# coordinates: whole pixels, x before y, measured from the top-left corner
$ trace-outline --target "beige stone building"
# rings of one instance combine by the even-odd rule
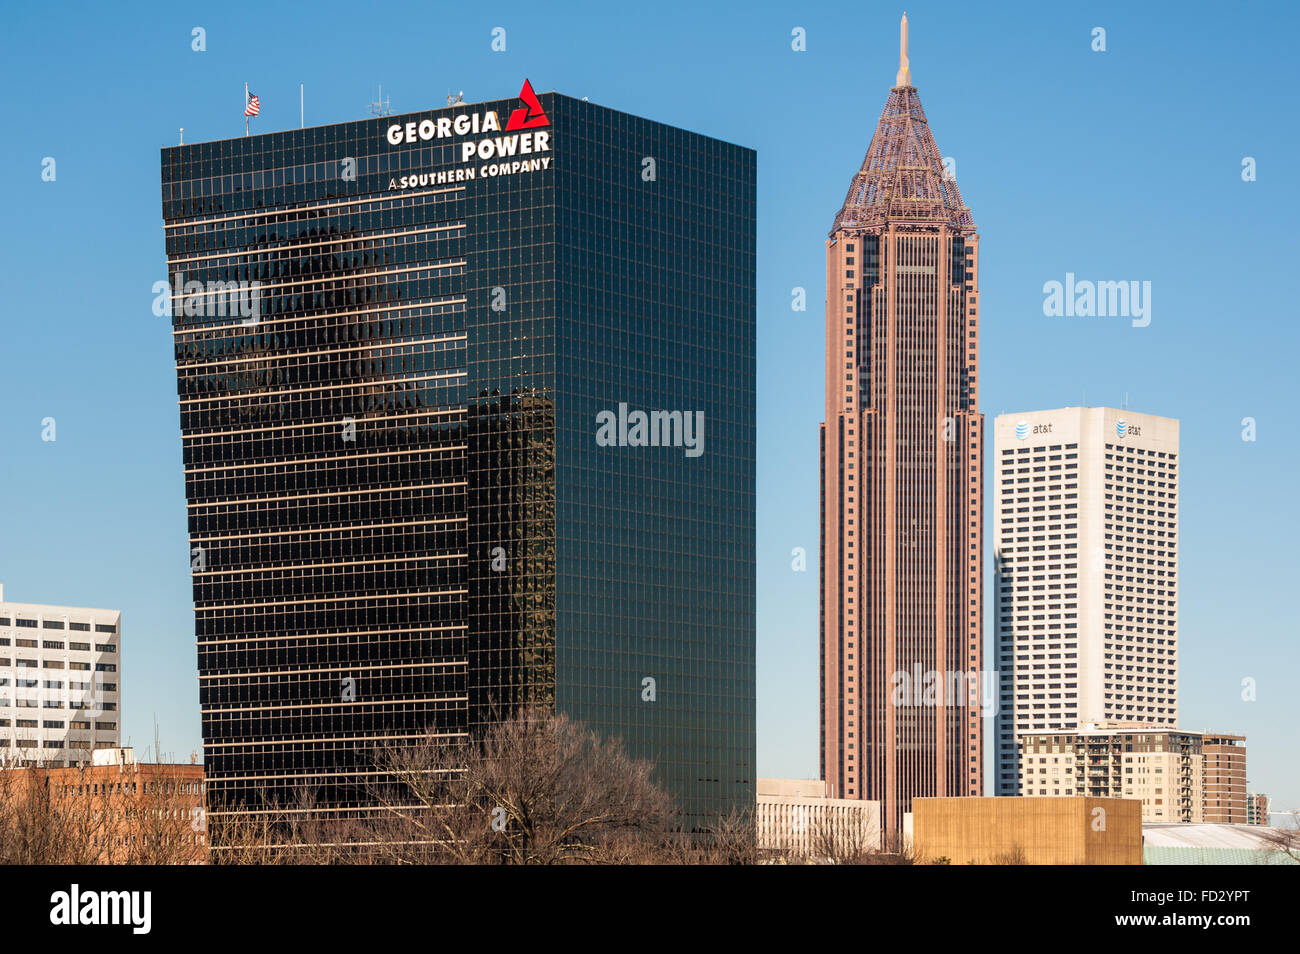
[[[879,850],[881,846],[881,807],[879,802],[828,797],[829,784],[820,780],[757,778],[756,823],[759,851],[794,858],[842,857]]]
[[[1246,822],[1245,755],[1244,736],[1118,724],[1090,726],[1079,732],[1033,733],[1022,735],[1020,795],[1038,797],[1084,796],[1133,799],[1141,804],[1143,822],[1217,822],[1240,823]]]
[[[1082,797],[1015,798],[995,797],[965,798],[918,798],[913,801],[912,842],[917,863],[1067,865],[1141,865],[1143,849],[1140,807],[1131,799]]]

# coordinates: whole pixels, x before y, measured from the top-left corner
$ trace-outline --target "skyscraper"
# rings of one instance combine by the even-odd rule
[[[1179,429],[1177,420],[1115,409],[1074,407],[998,416],[994,435],[995,621],[1000,689],[997,721],[996,794],[1013,795],[1022,792],[1020,738],[1031,733],[1076,732],[1090,725],[1178,728],[1177,654]]]
[[[550,92],[537,96],[526,82],[518,98],[162,150],[162,185],[191,539],[205,760],[214,816],[287,800],[306,787],[323,810],[365,815],[372,746],[434,734],[460,737],[528,702],[565,712],[651,761],[690,826],[754,801],[755,154],[750,150]]]
[[[822,772],[837,796],[881,801],[886,833],[897,832],[914,796],[980,795],[982,754],[979,711],[960,688],[968,674],[979,673],[981,654],[982,417],[977,407],[979,236],[931,133],[910,73],[904,16],[898,74],[859,172],[855,175],[827,240],[826,414],[822,430]],[[955,691],[927,696],[920,684],[940,681]]]

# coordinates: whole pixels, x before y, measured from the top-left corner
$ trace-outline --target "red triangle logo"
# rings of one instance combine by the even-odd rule
[[[525,107],[514,110],[509,119],[505,131],[549,126],[549,121],[529,81],[525,79],[519,98],[525,103]]]

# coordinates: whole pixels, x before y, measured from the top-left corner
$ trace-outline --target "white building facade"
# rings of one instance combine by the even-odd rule
[[[764,853],[792,859],[817,860],[836,857],[853,858],[882,850],[881,805],[877,801],[829,798],[830,786],[824,780],[758,778],[756,790],[756,824],[757,846]]]
[[[7,602],[0,586],[0,763],[8,765],[42,765],[54,767],[91,763],[93,750],[121,746],[121,613],[115,610]]]
[[[994,628],[1000,683],[995,763],[997,795],[1017,795],[1021,791],[1018,735],[1077,730],[1091,723],[1177,727],[1177,636],[1179,421],[1118,409],[1075,407],[998,416],[994,425],[993,532],[995,543]]]

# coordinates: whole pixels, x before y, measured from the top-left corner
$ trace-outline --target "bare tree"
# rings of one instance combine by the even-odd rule
[[[991,863],[997,865],[1005,865],[1020,866],[1029,864],[1026,850],[1021,844],[1015,843],[1008,849],[994,854]]]
[[[382,780],[371,785],[370,794],[383,810],[368,827],[374,850],[395,863],[491,863],[516,864],[610,863],[644,854],[644,844],[661,842],[671,807],[667,796],[651,782],[651,765],[629,757],[618,740],[603,740],[565,716],[531,708],[489,727],[478,739],[429,736],[412,745],[382,749],[375,754]]]
[[[211,863],[217,865],[271,865],[291,863],[288,838],[276,822],[282,821],[282,815],[269,816],[264,813],[213,811],[208,814],[207,823],[211,854]]]
[[[209,814],[207,822],[213,864],[234,865],[337,864],[368,861],[363,849],[368,838],[353,823],[323,818],[314,790],[300,788],[285,802],[278,800],[264,789],[258,791],[251,803],[236,810],[220,809]]]
[[[102,849],[107,843],[108,816],[98,789],[88,784],[69,784],[67,791],[45,769],[22,766],[7,760],[0,764],[0,864],[93,864],[99,861]],[[77,782],[84,781],[80,772]]]
[[[478,736],[430,734],[408,744],[380,747],[373,751],[373,774],[352,808],[339,813],[321,809],[313,792],[301,790],[286,804],[259,792],[242,810],[216,810],[208,817],[213,864],[750,864],[758,860],[752,812],[732,812],[706,832],[687,833],[676,830],[670,799],[651,781],[651,764],[630,758],[618,740],[605,740],[565,716],[540,709],[526,709],[513,718],[497,720]]]
[[[757,865],[759,855],[753,812],[733,809],[715,824],[696,834],[682,834],[650,844],[651,855],[637,861],[644,863],[665,863],[719,865]]]
[[[357,793],[357,804],[341,812],[319,806],[314,791],[299,789],[285,803],[258,792],[249,805],[206,811],[194,780],[179,768],[143,764],[106,772],[102,766],[57,770],[0,767],[0,864],[172,864],[208,861],[215,864],[754,864],[758,857],[752,811],[734,811],[704,832],[680,832],[668,796],[651,781],[652,765],[629,757],[619,740],[603,739],[566,716],[531,708],[512,718],[495,722],[478,737],[428,735],[412,744],[376,749],[374,781]]]
[[[206,857],[206,844],[191,807],[201,802],[199,794],[183,787],[194,779],[139,773],[133,767],[119,773],[84,765],[54,769],[0,763],[0,864],[185,864],[202,862]]]
[[[869,858],[880,850],[878,829],[859,813],[853,812],[822,818],[816,823],[811,834],[811,852],[815,861],[836,864],[864,864],[873,863]]]
[[[919,863],[909,841],[901,832],[883,835],[879,850],[869,853],[862,859],[861,863],[875,865],[911,865]]]
[[[109,817],[109,828],[115,834],[113,863],[151,865],[193,864],[206,862],[208,857],[205,817],[202,802],[185,795],[185,786],[198,783],[166,768],[162,771],[127,777],[121,784],[130,788],[113,791],[106,807]]]
[[[1295,863],[1300,863],[1300,829],[1289,829],[1265,827],[1259,829],[1259,835],[1268,852],[1277,852],[1280,856],[1263,855],[1263,863],[1275,863],[1282,861],[1283,857]]]

